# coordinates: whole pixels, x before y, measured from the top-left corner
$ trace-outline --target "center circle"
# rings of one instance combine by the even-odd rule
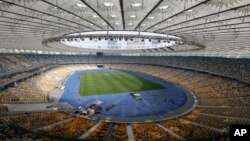
[[[92,114],[88,116],[83,116],[86,118],[96,120],[103,120],[107,122],[123,123],[152,122],[164,120],[178,117],[192,111],[197,103],[196,97],[193,93],[182,86],[165,81],[150,75],[139,72],[125,70],[111,69],[94,69],[90,70],[77,71],[73,73],[66,79],[64,91],[58,102],[61,103],[67,103],[76,108],[86,109],[94,105],[96,111],[98,107],[98,114]],[[124,87],[120,87],[122,84]]]

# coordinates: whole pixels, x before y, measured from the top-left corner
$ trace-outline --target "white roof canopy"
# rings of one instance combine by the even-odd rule
[[[138,31],[143,31],[163,33],[168,35],[172,35],[199,42],[207,46],[203,50],[188,52],[187,53],[224,55],[250,55],[250,0],[157,0],[135,0],[131,1],[127,0],[0,0],[0,50],[7,49],[53,51],[88,52],[88,50],[81,50],[73,48],[67,49],[57,46],[57,48],[47,48],[42,45],[43,40],[56,35],[62,35],[70,33],[98,31],[108,31],[119,30],[123,32],[127,30]],[[151,53],[158,53],[156,50]],[[178,54],[183,55],[183,53]]]

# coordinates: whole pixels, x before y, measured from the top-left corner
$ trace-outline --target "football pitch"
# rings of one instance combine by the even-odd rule
[[[109,71],[105,72],[84,72],[81,74],[80,83],[79,93],[83,96],[92,95],[108,94],[117,93],[134,92],[150,90],[164,89],[165,87],[159,84],[155,83],[151,81],[137,76],[133,74],[128,72],[118,71]]]

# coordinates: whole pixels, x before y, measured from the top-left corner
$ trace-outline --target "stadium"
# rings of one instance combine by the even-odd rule
[[[0,0],[0,140],[34,140],[45,141],[76,140],[107,141],[164,141],[187,140],[194,141],[198,140],[225,141],[231,140],[230,131],[232,125],[250,125],[250,35],[250,0],[244,0],[84,0]]]

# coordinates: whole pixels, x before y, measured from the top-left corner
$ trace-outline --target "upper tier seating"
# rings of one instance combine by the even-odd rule
[[[103,63],[107,62],[126,63],[137,63],[165,65],[178,67],[194,69],[204,71],[215,73],[239,79],[250,82],[250,65],[248,59],[233,58],[229,58],[195,57],[179,57],[181,56],[176,57],[172,56],[160,57],[137,57],[129,56],[131,57],[123,56],[107,56],[99,57],[95,56],[71,55],[57,55],[27,54],[21,55],[1,55],[0,62],[0,72],[7,72],[21,69],[43,64],[47,64],[70,63]]]

